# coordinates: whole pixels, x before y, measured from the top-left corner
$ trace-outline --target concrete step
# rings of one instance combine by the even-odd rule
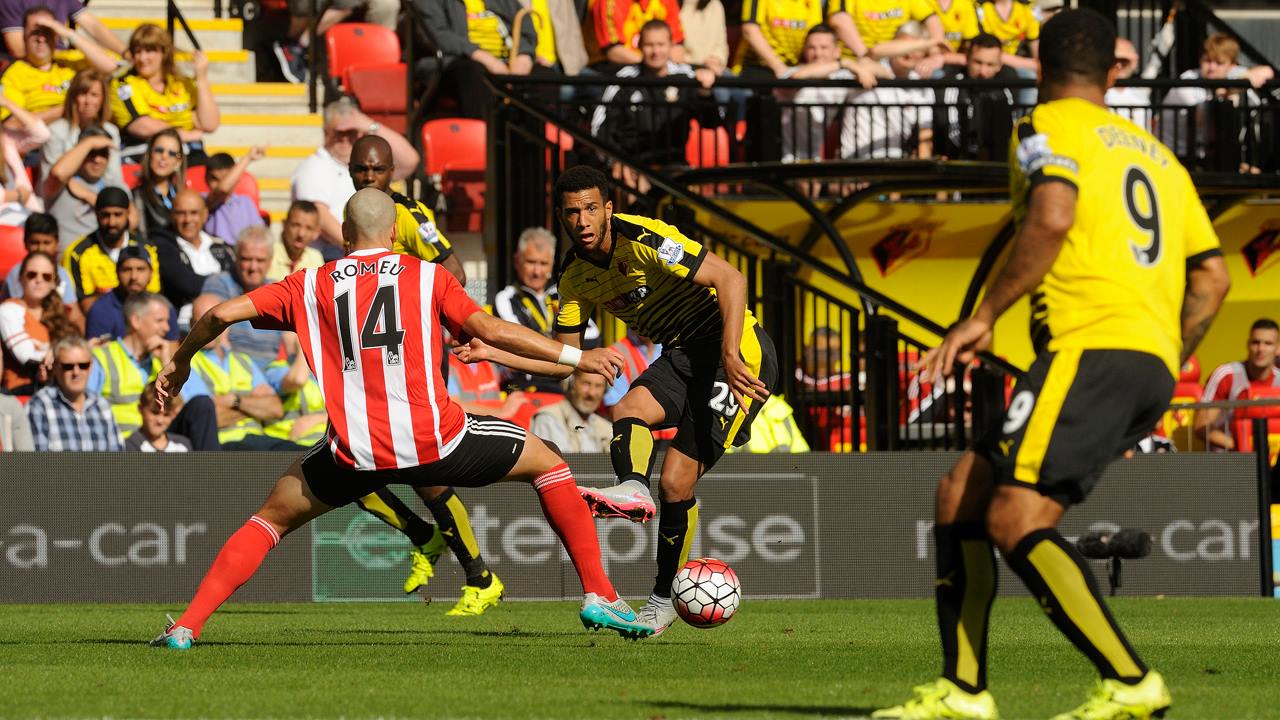
[[[153,16],[162,18],[166,16],[167,6],[165,0],[93,0],[90,10],[99,18],[120,17]],[[214,19],[214,0],[181,0],[179,7],[183,15],[189,21],[195,19]],[[222,4],[225,17],[230,3],[224,0]]]
[[[309,144],[313,150],[322,142],[322,120],[320,114],[235,114],[223,112],[219,129],[206,139],[206,144],[221,145],[288,144],[292,145]]]
[[[216,50],[242,50],[243,24],[240,19],[195,19],[188,17],[188,24],[203,49],[207,51]],[[150,23],[166,27],[165,17],[162,13],[155,16],[144,16],[108,17],[102,18],[104,24],[126,44],[134,29],[143,24]],[[174,24],[174,40],[177,47],[192,47],[190,40],[180,25]]]
[[[236,83],[214,84],[212,90],[223,113],[248,114],[300,115],[309,113],[307,86],[300,84],[262,82],[264,83]]]
[[[256,79],[254,53],[244,50],[211,50],[206,53],[210,59],[209,74],[210,81],[215,84],[238,83],[236,84],[253,83]],[[176,53],[179,69],[190,77],[193,73],[190,51],[180,50]],[[178,42],[180,49],[183,43]]]
[[[279,179],[284,181],[287,189],[288,180],[302,160],[314,153],[321,143],[317,132],[317,139],[314,145],[273,145],[267,148],[266,157],[252,164],[248,170],[262,183],[265,179]],[[210,153],[227,152],[237,159],[248,153],[250,146],[246,144],[232,145],[219,142],[215,132],[213,141],[206,141],[206,151]]]

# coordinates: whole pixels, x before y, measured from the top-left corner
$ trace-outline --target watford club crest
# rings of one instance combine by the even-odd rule
[[[912,259],[924,254],[929,250],[933,233],[939,225],[933,224],[895,226],[882,238],[871,247],[871,254],[883,278],[899,269]]]
[[[1280,263],[1280,222],[1269,221],[1262,226],[1258,234],[1242,247],[1242,255],[1253,277]]]

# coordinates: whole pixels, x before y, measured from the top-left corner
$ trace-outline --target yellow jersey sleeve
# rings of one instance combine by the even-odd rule
[[[1054,181],[1064,182],[1075,188],[1079,188],[1080,160],[1086,152],[1080,144],[1078,129],[1050,109],[1040,106],[1029,116],[1019,121],[1014,130],[1014,147],[1010,155],[1012,184],[1017,188],[1019,176],[1023,179],[1027,191],[1043,182]]]
[[[699,243],[685,236],[676,227],[655,219],[624,215],[614,215],[620,222],[617,227],[627,230],[633,240],[644,247],[637,249],[637,257],[647,260],[647,269],[655,270],[691,280],[706,257],[707,249]]]
[[[1186,196],[1190,200],[1186,203],[1184,223],[1185,246],[1185,254],[1189,262],[1195,262],[1212,255],[1220,254],[1220,241],[1207,214],[1189,175],[1183,171]]]
[[[924,21],[929,17],[938,13],[936,6],[931,0],[907,0],[906,3],[908,14],[911,20]]]
[[[554,325],[555,333],[578,333],[585,330],[594,312],[594,307],[591,303],[576,295],[576,288],[570,283],[561,282],[557,288],[560,294],[560,304]]]
[[[439,263],[453,253],[452,245],[436,225],[434,213],[421,203],[398,195],[393,197],[396,202],[396,236],[392,251],[413,256],[428,262]]]

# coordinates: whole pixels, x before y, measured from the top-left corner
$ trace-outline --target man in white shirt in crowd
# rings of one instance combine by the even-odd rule
[[[178,310],[178,323],[181,328],[189,327],[191,320],[191,302],[200,294],[207,279],[220,273],[231,271],[234,265],[233,253],[223,240],[210,236],[203,228],[209,218],[205,200],[196,190],[182,189],[174,198],[171,213],[174,234],[161,231],[152,232],[150,240],[156,245],[162,292]]]
[[[565,400],[539,410],[534,414],[530,428],[534,434],[555,445],[563,453],[595,453],[608,451],[612,435],[612,424],[595,412],[599,407],[605,391],[605,383],[603,377],[576,373],[568,379],[569,391]]]
[[[807,87],[803,88],[778,88],[774,90],[775,97],[784,105],[781,115],[783,162],[821,158],[828,117],[838,117],[840,108],[826,106],[841,106],[849,93],[846,87]],[[841,56],[841,48],[834,29],[826,24],[818,24],[808,30],[802,52],[803,63],[788,69],[780,78],[794,80],[811,79],[851,80],[856,78],[866,87],[873,87],[876,83],[874,65],[869,69],[859,61]]]
[[[1117,114],[1127,118],[1144,129],[1152,131],[1151,114],[1146,108],[1150,105],[1150,88],[1128,87],[1115,86],[1107,90],[1104,97],[1107,106],[1113,108]],[[1118,81],[1135,77],[1139,68],[1139,58],[1133,43],[1127,39],[1117,37],[1115,51]]]
[[[355,141],[367,134],[379,135],[390,143],[394,164],[393,179],[404,179],[413,172],[420,160],[419,155],[404,136],[376,122],[359,110],[349,98],[344,98],[324,106],[324,145],[298,165],[291,179],[291,200],[309,200],[319,208],[321,236],[336,258],[342,255],[341,213],[346,203],[356,191],[348,169],[352,149]]]
[[[856,108],[845,113],[841,134],[841,156],[854,159],[877,158],[902,158],[913,154],[924,159],[932,155],[932,108],[935,93],[929,88],[878,87],[868,90],[852,90],[847,98]],[[878,72],[885,79],[920,79],[915,67],[927,56],[925,51],[918,50],[888,58],[882,63]],[[898,29],[894,39],[926,40],[930,37],[928,30],[919,21],[908,21]]]

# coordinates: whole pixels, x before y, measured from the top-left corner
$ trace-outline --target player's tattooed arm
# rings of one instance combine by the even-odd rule
[[[1076,199],[1075,187],[1051,180],[1031,189],[1028,200],[1028,213],[1014,240],[1010,256],[973,316],[953,326],[940,345],[930,350],[919,363],[924,381],[934,382],[953,373],[957,361],[962,367],[973,360],[976,353],[990,348],[993,327],[1000,316],[1021,297],[1031,292],[1042,280],[1058,257],[1067,234],[1074,223]]]
[[[1180,361],[1185,362],[1203,339],[1230,287],[1230,279],[1223,259],[1219,254],[1202,259],[1187,268],[1187,279],[1181,316],[1182,353]]]

